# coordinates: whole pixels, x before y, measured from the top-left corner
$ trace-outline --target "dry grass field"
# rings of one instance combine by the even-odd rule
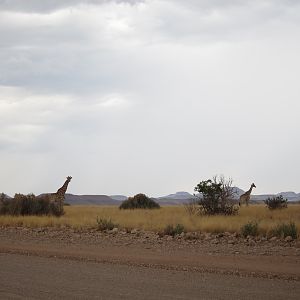
[[[79,229],[96,228],[97,226],[96,217],[110,219],[121,227],[130,229],[135,228],[146,230],[157,231],[163,230],[168,225],[182,224],[187,231],[214,232],[240,232],[242,226],[251,221],[257,222],[260,234],[266,235],[279,224],[294,222],[299,233],[300,231],[300,205],[291,205],[286,209],[271,211],[263,205],[253,205],[241,208],[238,215],[234,216],[190,216],[183,206],[177,206],[163,207],[158,210],[119,210],[118,207],[88,206],[70,206],[65,207],[65,215],[61,217],[33,216],[20,216],[16,217],[10,216],[0,216],[0,226],[48,227],[70,227]]]

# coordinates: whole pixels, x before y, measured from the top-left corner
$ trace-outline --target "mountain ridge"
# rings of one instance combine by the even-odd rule
[[[124,195],[110,195],[112,196],[104,195],[79,195],[68,193],[66,193],[65,198],[65,202],[71,205],[112,205],[119,206],[121,202],[127,199],[128,197]],[[198,199],[196,198],[201,194],[197,194],[196,196],[184,191],[180,191],[175,193],[164,196],[158,197],[153,197],[151,198],[161,205],[178,205],[187,203],[192,200]],[[251,200],[257,202],[261,202],[266,199],[270,197],[280,196],[281,195],[285,198],[290,202],[300,201],[300,193],[296,193],[292,191],[282,192],[275,194],[265,194],[257,195],[255,194],[251,195]],[[237,187],[233,187],[234,191],[236,195],[235,199],[238,199],[240,195],[246,192]],[[10,196],[5,194],[6,199],[12,198]]]

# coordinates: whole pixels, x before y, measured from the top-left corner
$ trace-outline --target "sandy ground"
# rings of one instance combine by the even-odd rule
[[[153,233],[132,233],[119,232],[111,234],[94,231],[78,232],[71,230],[40,229],[32,230],[21,228],[0,228],[0,299],[60,299],[179,299],[231,299],[235,297],[239,299],[298,299],[300,292],[300,246],[298,242],[264,241],[251,242],[238,238],[232,243],[232,237],[212,236],[208,238],[192,240],[167,237],[160,238]]]

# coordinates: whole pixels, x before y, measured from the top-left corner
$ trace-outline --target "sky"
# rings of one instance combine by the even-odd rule
[[[55,192],[70,174],[73,178],[67,191],[74,194],[121,194],[130,196],[141,192],[154,197],[181,191],[192,192],[196,184],[217,174],[233,179],[233,184],[247,191],[253,181],[256,185],[256,194],[290,191],[299,192],[300,150],[300,2],[291,0],[151,0],[140,1],[26,0],[0,0],[0,191],[9,194]]]

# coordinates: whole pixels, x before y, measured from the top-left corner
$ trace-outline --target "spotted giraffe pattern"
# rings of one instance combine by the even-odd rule
[[[65,182],[62,187],[57,190],[57,192],[51,195],[52,201],[50,202],[53,202],[62,209],[65,198],[65,194],[67,190],[68,185],[72,178],[71,176],[68,176]]]
[[[246,192],[240,196],[239,202],[239,206],[241,206],[242,203],[246,203],[246,206],[248,206],[250,199],[251,194],[253,187],[257,188],[256,187],[254,183],[252,183],[250,189]]]

